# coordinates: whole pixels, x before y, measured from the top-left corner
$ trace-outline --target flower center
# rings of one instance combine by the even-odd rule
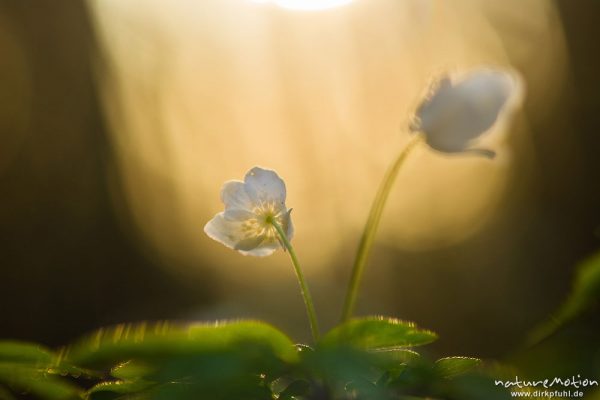
[[[286,210],[279,204],[273,201],[268,202],[262,202],[252,209],[253,217],[248,219],[243,222],[241,228],[244,233],[246,238],[263,237],[265,238],[265,242],[269,243],[278,240],[278,234],[272,223],[276,223],[282,227],[285,231],[287,227],[286,214]]]

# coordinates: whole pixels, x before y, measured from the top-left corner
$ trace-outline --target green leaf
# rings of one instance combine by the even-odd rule
[[[398,348],[386,348],[371,352],[373,365],[379,369],[380,373],[383,371],[383,375],[379,377],[378,382],[381,384],[390,380],[397,378],[402,371],[406,368],[407,364],[419,360],[420,356],[417,352],[411,350]]]
[[[343,385],[354,380],[372,375],[373,367],[370,353],[347,347],[320,347],[316,351],[303,353],[301,367],[309,376],[315,376],[331,383],[339,382]]]
[[[384,348],[373,351],[372,353],[374,361],[377,365],[381,367],[388,366],[393,366],[401,364],[405,364],[416,360],[420,358],[420,354],[412,350],[400,348]]]
[[[78,388],[58,378],[51,375],[40,369],[16,363],[2,363],[0,366],[0,382],[15,391],[20,392],[25,392],[34,394],[37,398],[52,400],[64,400],[79,399],[81,393]]]
[[[154,324],[122,325],[109,329],[103,329],[64,350],[64,359],[72,363],[106,370],[112,367],[111,375],[122,380],[136,381],[142,378],[156,383],[173,383],[156,389],[157,393],[183,392],[193,396],[201,392],[219,393],[231,390],[230,386],[251,376],[263,376],[274,379],[286,370],[289,365],[299,360],[298,351],[288,337],[270,325],[255,321],[236,321],[211,324],[175,325],[166,323]],[[187,389],[180,387],[180,381],[188,385]]]
[[[379,317],[365,317],[367,318],[353,319],[336,327],[327,333],[318,344],[323,347],[338,346],[347,346],[361,349],[372,350],[384,348],[392,348],[411,347],[418,346],[430,343],[437,339],[437,335],[431,331],[419,329],[413,323],[391,318]]]
[[[273,358],[292,363],[298,359],[297,351],[289,338],[280,331],[268,324],[256,321],[238,321],[236,322],[219,322],[212,324],[196,324],[185,326],[172,325],[168,323],[147,324],[143,323],[135,325],[127,324],[108,329],[101,329],[65,350],[65,359],[77,365],[112,365],[132,359],[141,360],[159,360],[167,358],[209,355],[224,352],[234,352],[247,356]]]
[[[137,362],[133,360],[129,360],[129,361],[121,363],[114,367],[111,371],[111,375],[116,378],[123,380],[133,380],[146,377],[156,371],[156,368],[149,365],[145,363]]]
[[[305,380],[297,380],[290,383],[285,390],[280,393],[278,399],[281,400],[290,400],[295,397],[300,396],[306,395],[310,388],[310,383]]]
[[[389,397],[386,394],[386,390],[382,387],[378,386],[369,380],[364,378],[358,378],[348,383],[345,387],[345,391],[349,393],[352,398],[365,399],[384,399]]]
[[[25,366],[35,367],[50,374],[57,375],[69,375],[75,377],[83,376],[90,377],[98,377],[98,373],[94,371],[83,369],[65,362],[60,355],[56,354],[49,349],[41,345],[34,343],[14,341],[0,341],[0,363],[16,363]]]
[[[460,375],[451,380],[446,380],[440,389],[440,398],[449,399],[472,400],[508,400],[513,398],[509,390],[494,384],[494,378],[478,373],[467,373],[469,374]],[[525,392],[527,389],[523,389]],[[530,398],[536,398],[532,396]]]
[[[462,375],[472,370],[476,367],[481,364],[481,360],[476,358],[466,357],[449,357],[438,359],[435,363],[435,369],[439,375],[445,378],[453,378],[457,376]]]
[[[86,399],[94,400],[99,399],[117,398],[124,394],[133,394],[141,392],[146,389],[147,389],[153,385],[152,383],[141,381],[110,381],[108,382],[102,382],[94,386],[87,391],[85,395]]]
[[[196,400],[200,399],[221,400],[273,400],[271,391],[266,387],[261,384],[261,380],[257,377],[244,377],[236,380],[227,385],[207,385],[207,382],[169,382],[158,385],[143,394],[139,399],[166,400]]]
[[[0,362],[13,362],[41,364],[50,364],[55,360],[56,356],[48,349],[38,344],[25,342],[13,341],[0,341]]]
[[[79,398],[80,390],[60,377],[70,375],[76,377],[83,375],[88,376],[94,375],[91,371],[87,371],[61,361],[60,357],[44,346],[33,343],[14,341],[0,341],[0,382],[17,393],[31,393],[41,399],[62,400]],[[2,390],[0,398],[10,398]]]
[[[572,320],[584,311],[594,303],[597,303],[600,298],[600,251],[594,255],[581,263],[577,269],[571,293],[564,304],[560,307],[550,321],[543,324],[531,333],[528,341],[530,345],[537,343],[554,333],[559,327]]]

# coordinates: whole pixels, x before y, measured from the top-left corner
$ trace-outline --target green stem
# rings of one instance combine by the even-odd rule
[[[314,306],[308,286],[306,282],[295,251],[282,228],[277,222],[272,219],[269,222],[271,223],[278,233],[280,238],[289,254],[298,280],[301,292],[305,305],[308,317],[313,340],[317,342],[320,336],[316,314]]]
[[[381,183],[372,205],[358,248],[352,271],[351,277],[347,291],[342,314],[342,322],[347,321],[353,314],[359,287],[367,260],[375,237],[385,204],[399,170],[409,154],[421,140],[421,135],[415,134],[398,156],[395,161],[387,171]]]

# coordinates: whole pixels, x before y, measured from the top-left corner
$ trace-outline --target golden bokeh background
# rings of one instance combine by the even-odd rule
[[[299,229],[295,240],[309,269],[322,270],[342,253],[351,252],[382,174],[409,136],[405,128],[413,110],[433,76],[481,65],[518,66],[527,79],[529,101],[546,110],[553,107],[566,73],[565,46],[555,11],[548,1],[530,1],[523,11],[510,2],[492,6],[489,2],[437,2],[359,1],[347,6],[319,12],[296,12],[243,0],[176,1],[165,7],[163,2],[103,1],[93,2],[105,58],[100,74],[103,96],[128,205],[147,240],[163,254],[188,261],[213,257],[217,261],[228,254],[201,236],[201,227],[220,207],[218,192],[224,180],[239,178],[254,164],[276,169],[287,182],[290,202]],[[400,178],[385,218],[396,222],[383,225],[382,242],[405,249],[424,249],[451,244],[475,232],[494,210],[516,166],[506,148],[499,163],[471,157],[447,157],[421,150]],[[536,154],[529,144],[526,118],[510,128],[518,158],[531,160]],[[280,265],[280,260],[242,260],[231,254],[233,262],[247,265],[254,263]],[[520,43],[533,36],[545,47],[529,41],[526,46]],[[533,20],[522,20],[522,13],[541,16]],[[326,246],[321,245],[323,238],[331,238]]]

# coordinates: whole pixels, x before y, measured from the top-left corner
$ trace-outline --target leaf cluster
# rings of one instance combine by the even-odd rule
[[[0,399],[35,398],[53,400],[85,399],[90,400],[140,400],[144,399],[169,400],[205,399],[218,400],[246,400],[406,399],[505,399],[509,394],[494,387],[492,380],[483,373],[478,358],[450,357],[433,362],[422,357],[415,349],[436,340],[437,334],[417,327],[412,323],[385,317],[368,317],[351,320],[332,329],[313,346],[295,344],[287,335],[267,323],[248,320],[186,325],[179,325],[166,322],[150,324],[128,324],[102,329],[57,351],[53,351],[36,344],[5,341],[0,343]]]

